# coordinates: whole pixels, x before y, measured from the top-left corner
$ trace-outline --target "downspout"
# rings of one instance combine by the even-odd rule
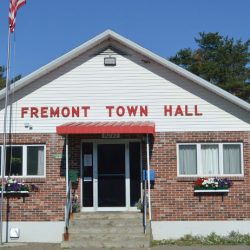
[[[152,215],[151,210],[151,194],[150,179],[150,160],[149,145],[149,136],[147,133],[146,137],[147,151],[147,173],[148,195],[149,212],[149,221],[150,223],[152,218],[151,213]]]

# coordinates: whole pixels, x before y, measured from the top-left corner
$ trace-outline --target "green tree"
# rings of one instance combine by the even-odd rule
[[[5,88],[6,84],[6,76],[5,78],[6,68],[4,66],[0,66],[0,90],[4,88]],[[13,79],[12,78],[10,82],[13,83],[19,80],[20,78],[21,80],[21,75],[19,75],[15,76]]]
[[[250,76],[250,70],[249,66],[250,58],[249,48],[250,44],[250,39],[245,42],[241,40],[236,40],[233,38],[225,37],[221,36],[218,32],[214,33],[208,33],[200,32],[198,38],[194,38],[199,48],[193,50],[189,48],[181,49],[175,56],[168,58],[173,62],[216,85],[237,96],[249,102],[250,102],[250,86],[249,82]]]
[[[4,88],[5,86],[5,77],[4,76],[5,70],[4,66],[0,66],[0,90]]]

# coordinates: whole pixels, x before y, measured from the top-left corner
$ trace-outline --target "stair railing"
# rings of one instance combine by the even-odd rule
[[[68,232],[69,225],[70,215],[72,211],[72,185],[70,180],[69,183],[68,188],[66,196],[65,209],[65,224],[66,232]]]
[[[147,183],[145,179],[144,183],[144,187],[143,200],[143,222],[144,234],[146,234],[147,226],[147,209],[148,205],[146,188]]]

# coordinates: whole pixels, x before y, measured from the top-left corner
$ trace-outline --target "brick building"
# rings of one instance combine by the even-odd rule
[[[39,192],[30,192],[26,198],[13,196],[4,199],[4,220],[9,219],[4,225],[4,234],[11,228],[19,228],[20,234],[19,241],[60,242],[64,231],[65,224],[64,219],[67,182],[73,175],[77,174],[77,183],[74,187],[81,205],[81,212],[90,211],[137,211],[137,204],[143,195],[142,170],[149,168],[155,172],[155,181],[150,191],[152,231],[154,239],[161,239],[180,236],[188,233],[205,235],[211,232],[225,234],[233,230],[250,234],[250,105],[243,101],[115,33],[108,30],[38,70],[18,81],[11,90],[8,121],[7,152],[6,175],[15,176],[20,182],[36,184],[39,188]],[[194,193],[194,181],[199,177],[227,177],[234,183],[226,193]],[[4,89],[0,93],[0,115],[2,132],[4,112]],[[5,214],[8,205],[8,215]]]

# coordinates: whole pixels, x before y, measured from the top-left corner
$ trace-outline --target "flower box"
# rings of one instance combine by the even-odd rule
[[[25,190],[26,191],[3,191],[3,195],[7,198],[7,200],[10,198],[21,198],[22,196],[23,202],[24,204],[25,202],[25,197],[28,197],[30,192]]]
[[[196,189],[195,188],[194,193],[228,193],[229,191],[229,189]]]
[[[5,191],[2,193],[7,194],[29,194],[29,191]]]
[[[232,181],[231,181],[226,178],[222,178],[212,177],[210,178],[199,178],[195,181],[194,186],[194,191],[211,191],[209,192],[218,191],[223,192],[223,190],[228,190],[224,192],[228,192],[229,189],[232,185]]]
[[[201,201],[201,195],[204,194],[204,195],[207,194],[211,193],[216,194],[220,194],[222,198],[222,202],[224,199],[224,195],[228,193],[229,191],[229,189],[232,185],[232,181],[231,181],[226,178],[219,178],[214,177],[210,178],[199,178],[195,181],[194,186],[194,193],[198,195],[199,195],[199,201]]]
[[[25,184],[17,181],[15,178],[11,177],[7,177],[4,186],[4,193],[21,193],[26,194],[30,192],[36,192],[38,191],[38,187],[36,185],[32,184]],[[1,191],[2,187],[0,184],[0,189]]]

